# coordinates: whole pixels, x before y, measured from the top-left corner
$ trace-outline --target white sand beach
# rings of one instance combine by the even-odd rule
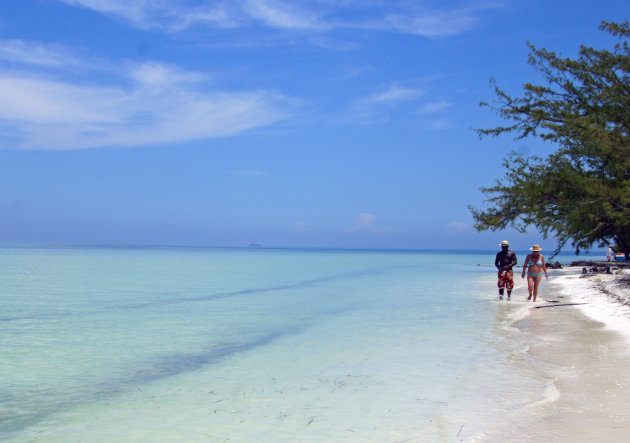
[[[581,267],[569,267],[564,269],[550,271],[550,280],[542,282],[538,303],[531,303],[530,314],[512,324],[525,336],[521,336],[528,344],[526,352],[512,356],[513,364],[548,378],[549,386],[540,402],[529,405],[517,414],[509,416],[504,423],[478,436],[474,441],[509,441],[626,442],[630,433],[630,307],[629,270],[617,275],[600,275],[581,277]],[[527,289],[522,284],[516,288],[512,299],[527,299]]]

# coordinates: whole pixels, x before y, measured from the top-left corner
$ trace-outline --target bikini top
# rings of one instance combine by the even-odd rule
[[[529,266],[541,266],[542,264],[542,260],[540,256],[539,256],[537,260],[535,261],[532,260],[534,259],[530,259]]]

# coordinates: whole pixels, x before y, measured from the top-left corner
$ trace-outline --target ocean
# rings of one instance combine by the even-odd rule
[[[552,400],[554,393],[549,381],[523,366],[515,367],[510,357],[527,351],[512,323],[528,314],[526,302],[498,302],[492,252],[389,251],[241,248],[28,247],[0,247],[0,440],[12,442],[38,441],[55,442],[174,442],[318,442],[473,441],[503,415]]]

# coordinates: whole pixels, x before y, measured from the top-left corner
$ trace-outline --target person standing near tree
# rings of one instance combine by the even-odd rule
[[[512,290],[514,286],[513,277],[513,268],[517,263],[517,257],[514,251],[509,250],[509,242],[505,240],[500,243],[502,250],[496,255],[495,262],[495,266],[498,270],[498,277],[499,299],[503,301],[504,290],[507,289],[507,300],[510,300]]]

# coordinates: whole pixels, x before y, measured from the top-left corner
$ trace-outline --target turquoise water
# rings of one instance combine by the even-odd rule
[[[465,423],[493,420],[479,416],[477,406],[487,395],[503,396],[501,385],[482,376],[490,361],[500,361],[505,352],[500,330],[506,314],[496,299],[492,253],[466,253],[174,248],[30,248],[0,248],[0,281],[2,308],[0,315],[0,440],[6,441],[268,441],[450,441]]]

